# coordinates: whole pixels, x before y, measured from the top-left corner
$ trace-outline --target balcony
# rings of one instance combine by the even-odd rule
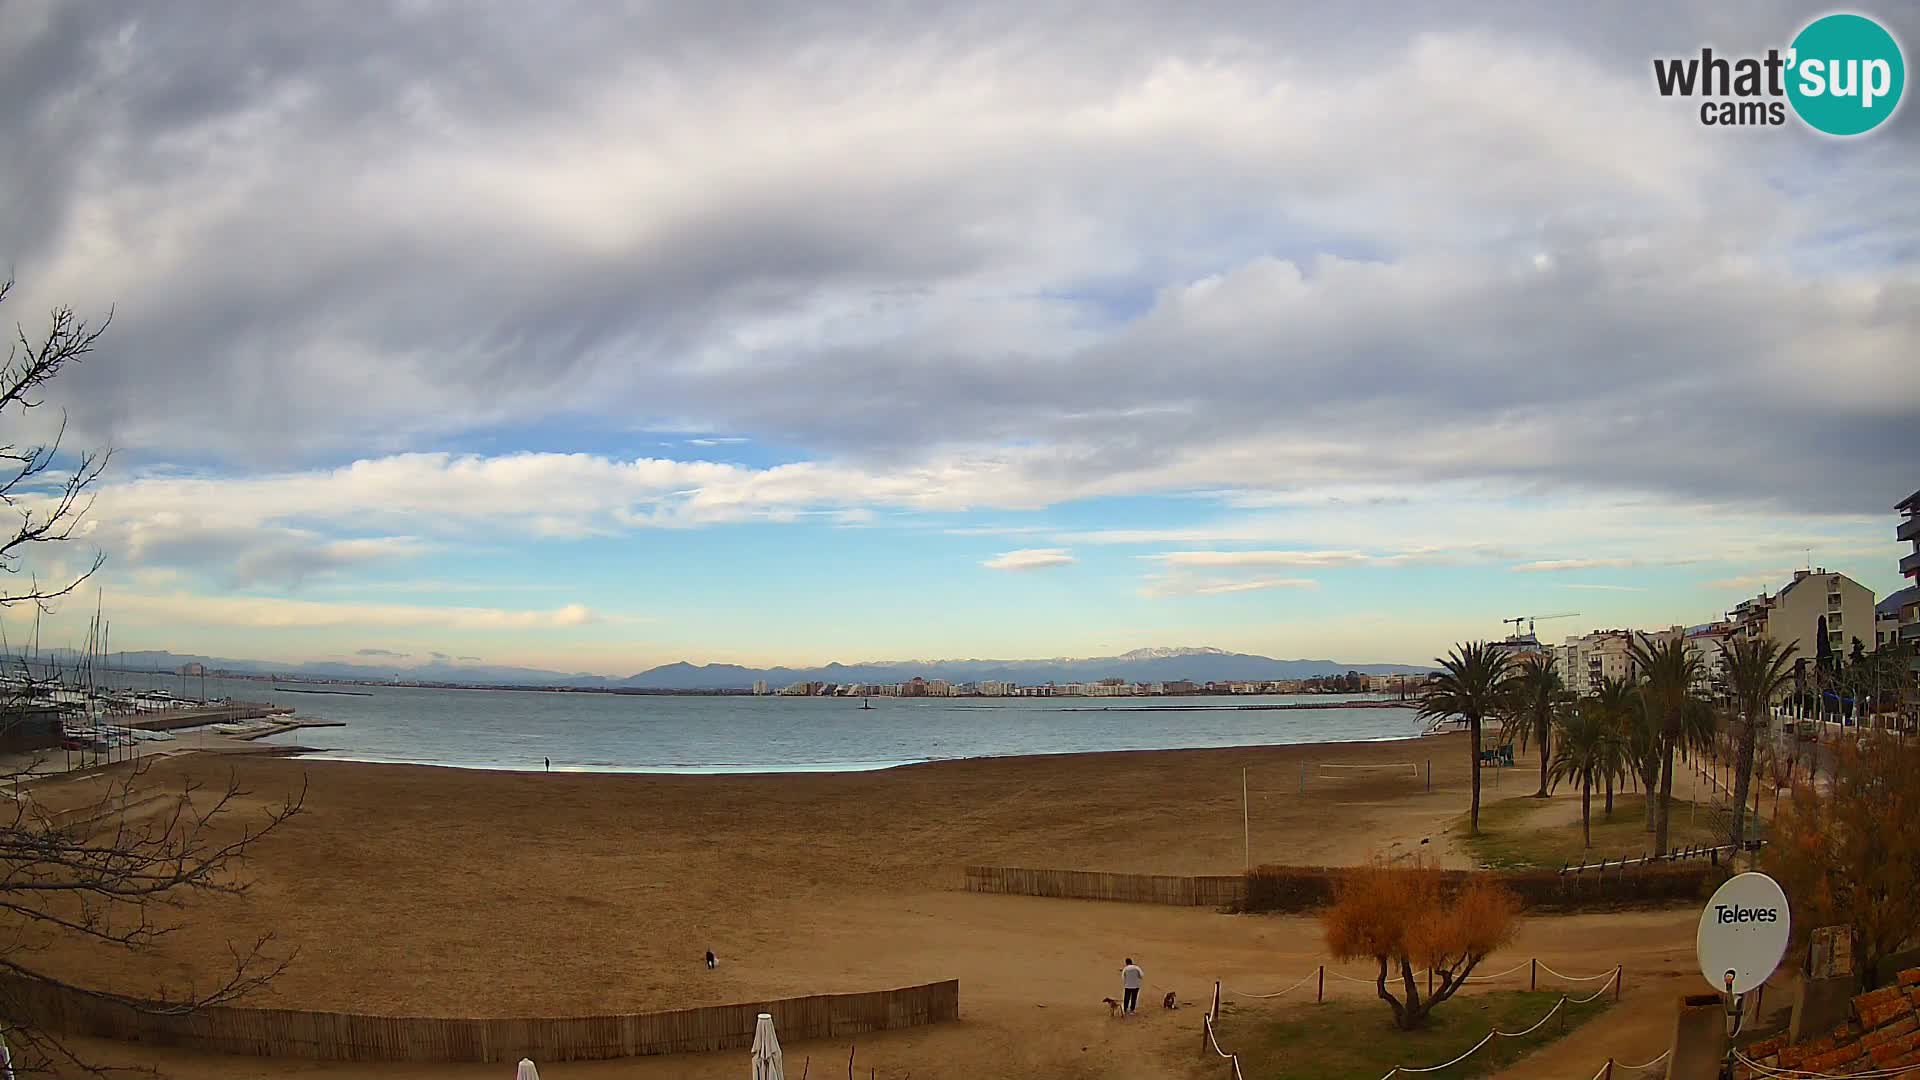
[[[1920,539],[1920,512],[1907,517],[1897,526],[1896,537],[1899,541],[1910,541]]]
[[[1910,577],[1920,575],[1920,551],[1917,551],[1901,559],[1899,566],[1902,575]]]

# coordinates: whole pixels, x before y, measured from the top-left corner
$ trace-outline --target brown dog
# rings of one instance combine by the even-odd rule
[[[1168,991],[1165,995],[1163,1001],[1163,1008],[1172,1010],[1177,1008],[1176,999],[1176,994],[1172,991]]]
[[[1110,1012],[1110,1017],[1116,1016],[1120,1006],[1120,1002],[1110,997],[1102,998],[1103,1003],[1109,1006]]]

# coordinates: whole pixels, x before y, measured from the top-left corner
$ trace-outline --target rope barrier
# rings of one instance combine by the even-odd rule
[[[1588,976],[1572,976],[1557,972],[1542,961],[1540,968],[1553,976],[1569,982],[1588,982],[1611,978],[1615,976],[1618,972],[1609,972]]]
[[[1586,982],[1603,979],[1602,984],[1586,997],[1576,998],[1563,994],[1543,1016],[1529,1027],[1515,1032],[1504,1032],[1495,1028],[1465,1052],[1443,1064],[1427,1067],[1395,1067],[1380,1079],[1391,1080],[1398,1074],[1423,1074],[1441,1071],[1465,1060],[1497,1038],[1520,1038],[1537,1031],[1569,1004],[1580,1005],[1592,1002],[1613,989],[1621,975],[1621,969],[1591,977],[1566,976],[1547,968],[1550,973],[1567,981]],[[1220,1048],[1213,1026],[1214,1018],[1212,1006],[1202,1018],[1207,1044],[1217,1056],[1230,1062],[1236,1080],[1244,1080],[1237,1055]],[[1281,997],[1299,988],[1322,973],[1322,969],[1317,969],[1284,990],[1269,994],[1249,994],[1216,985],[1219,992],[1245,998],[1268,999]],[[1507,971],[1477,978],[1487,980],[1502,978],[1516,973],[1534,963],[1530,960]],[[1649,1069],[1667,1058],[1671,1050],[1643,1065],[1622,1067],[1634,1071]],[[1808,1080],[1817,1074],[1769,1073],[1790,1080]],[[1376,980],[1359,979],[1336,972],[1325,972],[1354,983],[1371,983]],[[1596,1080],[1608,1073],[1615,1065],[1610,1060],[1595,1077]],[[1881,1074],[1864,1073],[1851,1075],[1869,1080],[1878,1080]]]
[[[1629,1065],[1620,1067],[1632,1071],[1644,1071],[1662,1063],[1671,1055],[1671,1047],[1656,1058],[1644,1064],[1635,1066]]]
[[[1495,1028],[1472,1047],[1454,1059],[1440,1065],[1428,1067],[1396,1067],[1383,1076],[1380,1080],[1390,1080],[1399,1073],[1418,1074],[1437,1072],[1464,1061],[1496,1038],[1519,1038],[1536,1031],[1568,1004],[1583,1004],[1595,1000],[1611,988],[1612,979],[1618,976],[1618,969],[1609,976],[1609,982],[1601,986],[1594,994],[1582,999],[1573,999],[1563,994],[1552,1008],[1530,1027],[1517,1032],[1503,1032]]]
[[[1219,1045],[1213,1031],[1212,1015],[1203,1016],[1203,1023],[1210,1047],[1218,1056],[1229,1061],[1234,1074],[1235,1080],[1245,1080],[1242,1072],[1237,1055],[1226,1052]]]
[[[1268,994],[1254,994],[1223,987],[1223,991],[1236,997],[1265,1000],[1281,997],[1305,985],[1317,977],[1320,973],[1320,969],[1315,969],[1297,982],[1284,990]]]
[[[1825,1080],[1829,1077],[1863,1078],[1867,1080],[1885,1080],[1889,1078],[1910,1075],[1920,1070],[1920,1066],[1908,1066],[1901,1068],[1874,1070],[1841,1074],[1822,1073],[1800,1070],[1782,1069],[1766,1066],[1749,1058],[1743,1053],[1736,1050],[1733,1055],[1736,1060],[1754,1070],[1757,1075],[1786,1078],[1790,1080]]]
[[[1539,964],[1541,970],[1565,981],[1578,983],[1614,979],[1619,971],[1610,971],[1588,976],[1572,976],[1559,973],[1543,962]],[[1527,969],[1534,961],[1528,960],[1502,972],[1490,974],[1477,974],[1470,976],[1464,981],[1469,983],[1493,981],[1507,977]],[[1325,973],[1329,977],[1360,985],[1375,985],[1377,977],[1356,977],[1328,968]],[[1240,997],[1255,998],[1278,997],[1298,987],[1314,977],[1315,971],[1289,989],[1278,994],[1261,995],[1232,990],[1226,991]],[[1417,980],[1429,974],[1427,969],[1419,969],[1412,974]],[[1389,982],[1403,978],[1399,973],[1389,973]]]

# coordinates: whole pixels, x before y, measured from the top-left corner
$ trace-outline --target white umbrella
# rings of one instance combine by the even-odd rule
[[[516,1080],[539,1080],[539,1075],[536,1067],[531,1059],[523,1058],[518,1064],[516,1075]]]
[[[762,1013],[758,1017],[752,1049],[752,1080],[784,1080],[782,1053],[774,1028],[773,1019],[770,1014]]]

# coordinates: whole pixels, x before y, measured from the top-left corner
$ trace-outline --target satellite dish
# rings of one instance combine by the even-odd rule
[[[1755,871],[1734,876],[1718,888],[1703,910],[1695,944],[1702,974],[1716,991],[1739,995],[1760,987],[1778,967],[1790,939],[1790,911],[1783,890],[1771,877]]]

